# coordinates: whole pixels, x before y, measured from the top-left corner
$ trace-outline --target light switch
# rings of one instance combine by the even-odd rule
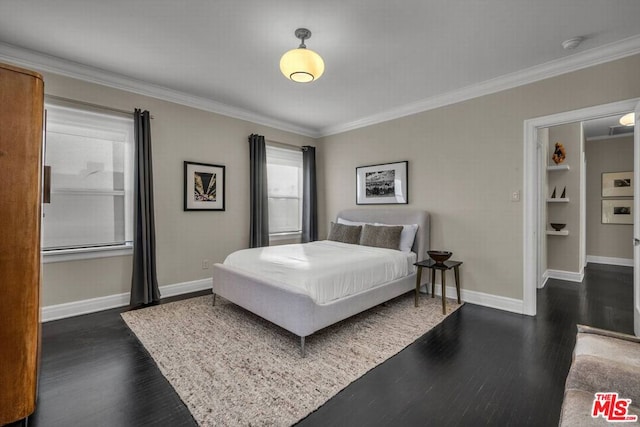
[[[520,200],[520,191],[514,191],[511,195],[511,201],[515,202],[519,202]]]

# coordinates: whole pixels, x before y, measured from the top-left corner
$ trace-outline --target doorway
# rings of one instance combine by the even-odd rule
[[[541,203],[546,203],[546,197],[543,192],[541,176],[546,170],[546,152],[538,141],[538,133],[539,129],[576,122],[580,122],[635,111],[638,107],[640,98],[624,101],[531,119],[524,122],[524,139],[525,147],[524,161],[523,210],[524,214],[523,241],[523,313],[534,316],[536,312],[536,293],[539,280],[541,256],[540,252],[541,242],[546,236],[545,225],[546,219],[540,214],[546,211]],[[638,264],[640,256],[640,247],[635,245],[634,254],[635,265],[634,274],[634,297],[635,327],[636,334],[640,334],[640,292],[638,292]],[[636,185],[634,201],[635,236],[639,236],[638,211],[640,192]],[[634,159],[634,170],[640,171],[640,153],[636,152]],[[636,125],[635,138],[635,146],[640,145],[640,136]]]

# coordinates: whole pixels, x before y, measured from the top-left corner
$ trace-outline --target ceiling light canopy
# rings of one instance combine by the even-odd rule
[[[306,83],[316,80],[324,73],[324,63],[321,57],[315,52],[305,47],[304,40],[311,38],[311,32],[305,28],[300,28],[295,31],[295,36],[301,40],[301,44],[298,48],[290,50],[283,55],[280,61],[280,68],[284,76],[295,82]]]
[[[620,118],[619,123],[624,126],[634,126],[635,120],[635,114],[636,113],[632,112],[625,115]]]

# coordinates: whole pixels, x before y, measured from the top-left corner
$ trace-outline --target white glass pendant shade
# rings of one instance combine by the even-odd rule
[[[282,57],[280,61],[280,69],[284,76],[296,82],[305,83],[318,79],[324,73],[324,63],[321,57],[315,52],[306,48],[297,48],[287,51]]]
[[[635,113],[632,112],[625,115],[620,118],[619,123],[624,126],[633,126],[635,122]]]

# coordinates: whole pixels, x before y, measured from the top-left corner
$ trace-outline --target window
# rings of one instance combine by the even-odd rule
[[[299,150],[282,148],[271,145],[267,145],[266,149],[267,163],[268,195],[269,223],[269,230],[271,235],[301,233],[302,215],[302,152]]]
[[[87,252],[131,246],[133,219],[133,117],[114,115],[83,109],[71,105],[46,102],[47,111],[45,164],[51,167],[51,192],[50,203],[44,205],[43,231],[43,250],[45,255],[75,252]]]

